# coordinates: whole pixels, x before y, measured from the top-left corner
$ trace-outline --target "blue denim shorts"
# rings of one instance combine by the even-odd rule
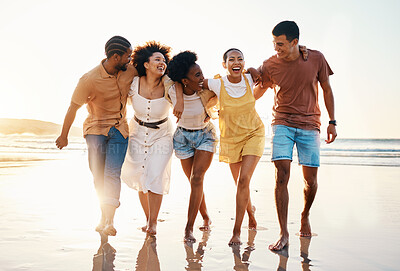
[[[180,159],[187,159],[194,156],[196,150],[201,150],[210,152],[215,153],[216,149],[217,142],[217,138],[215,128],[213,124],[210,121],[205,128],[197,130],[188,130],[181,127],[177,127],[173,137],[173,145],[175,152],[176,157]]]
[[[307,130],[296,128],[291,127],[283,125],[273,125],[272,146],[272,161],[283,160],[292,160],[293,154],[293,148],[295,143],[297,150],[299,164],[310,167],[320,167],[320,132],[317,130]]]

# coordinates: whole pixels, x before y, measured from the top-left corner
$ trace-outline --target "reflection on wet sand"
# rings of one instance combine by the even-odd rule
[[[156,271],[160,270],[160,264],[157,253],[156,246],[156,236],[151,235],[147,235],[143,245],[141,249],[138,254],[136,264],[136,271],[148,271],[146,270]]]
[[[278,266],[277,271],[286,271],[287,269],[287,264],[289,256],[289,245],[286,245],[282,250],[278,251],[271,251],[274,253],[278,255],[279,257],[279,262]]]
[[[100,234],[101,238],[101,243],[99,248],[97,252],[93,257],[93,267],[92,271],[114,271],[114,263],[116,251],[108,242],[108,236],[106,235]]]
[[[248,232],[248,240],[247,245],[248,245],[244,250],[243,254],[241,256],[240,251],[240,245],[235,245],[231,246],[233,255],[234,257],[234,265],[233,269],[236,270],[249,270],[250,261],[249,260],[251,252],[255,250],[254,240],[257,233],[257,231],[255,230],[249,229]]]
[[[202,266],[204,254],[204,247],[206,247],[210,235],[210,231],[203,231],[202,239],[199,243],[195,254],[193,248],[194,243],[192,242],[184,242],[184,246],[186,253],[186,259],[188,264],[186,268],[185,269],[189,271],[197,271],[202,270]]]
[[[308,258],[309,254],[309,249],[311,241],[311,237],[300,237],[300,255],[303,259],[301,263],[302,269],[304,271],[310,271],[310,266],[313,266],[309,263],[312,261]]]
[[[302,259],[301,264],[302,270],[305,271],[310,271],[310,266],[313,266],[309,263],[312,261],[308,258],[309,254],[309,249],[312,237],[299,237],[300,241],[300,255]],[[289,244],[282,249],[283,250],[277,251],[271,251],[274,253],[278,255],[279,257],[279,262],[278,266],[277,271],[286,271],[287,269],[287,264],[289,256]]]

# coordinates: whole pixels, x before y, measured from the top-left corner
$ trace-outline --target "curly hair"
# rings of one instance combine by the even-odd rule
[[[171,60],[168,65],[168,75],[173,81],[177,82],[181,82],[182,79],[186,78],[187,75],[191,67],[195,64],[196,64],[197,58],[197,57],[196,53],[189,51],[184,51],[174,56]]]
[[[138,72],[139,76],[145,76],[146,74],[146,70],[144,66],[144,63],[148,62],[150,57],[155,53],[157,52],[161,53],[164,57],[167,64],[168,64],[170,57],[170,55],[171,47],[167,46],[155,41],[148,41],[150,42],[146,42],[143,46],[138,46],[133,50],[132,57],[132,61]]]

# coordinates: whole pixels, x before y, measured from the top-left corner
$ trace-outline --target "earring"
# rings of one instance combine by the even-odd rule
[[[185,89],[187,86],[185,83],[184,85]]]

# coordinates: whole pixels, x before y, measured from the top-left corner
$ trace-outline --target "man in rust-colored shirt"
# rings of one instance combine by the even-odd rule
[[[259,69],[262,75],[262,90],[255,94],[256,98],[260,97],[268,87],[274,86],[275,91],[273,113],[272,161],[274,162],[276,173],[275,200],[281,232],[280,237],[275,243],[268,247],[272,250],[281,250],[288,244],[289,236],[287,225],[288,201],[288,184],[294,144],[296,144],[299,163],[302,167],[305,184],[304,195],[305,203],[301,218],[300,236],[307,237],[312,236],[309,220],[309,212],[317,191],[317,173],[320,162],[320,110],[318,102],[318,83],[322,86],[325,105],[330,119],[327,131],[327,143],[333,142],[336,137],[336,121],[334,115],[334,97],[329,81],[329,77],[333,73],[321,52],[313,50],[308,50],[308,59],[304,61],[299,52],[299,29],[294,21],[284,21],[276,25],[273,31],[274,46],[277,54],[265,61]]]
[[[83,125],[84,136],[88,145],[89,166],[93,175],[95,188],[99,198],[102,215],[100,223],[95,230],[106,235],[115,235],[116,231],[113,225],[113,220],[116,208],[120,205],[119,201],[121,186],[120,175],[128,144],[128,125],[126,119],[126,107],[127,97],[136,69],[130,64],[132,49],[128,40],[119,36],[114,36],[105,45],[106,58],[96,67],[81,77],[73,94],[69,108],[65,117],[61,134],[55,142],[59,150],[68,145],[68,133],[78,110],[83,104],[87,104],[88,116]]]

